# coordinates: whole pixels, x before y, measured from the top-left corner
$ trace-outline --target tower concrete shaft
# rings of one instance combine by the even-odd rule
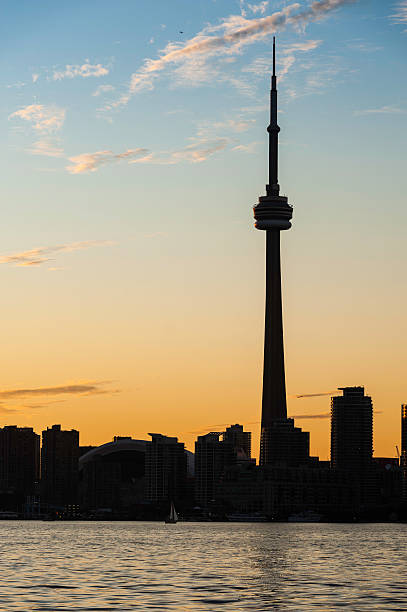
[[[265,313],[264,359],[263,368],[262,422],[262,428],[271,426],[273,421],[287,418],[284,352],[282,307],[280,248],[280,230],[266,230],[266,290]]]
[[[276,422],[287,419],[284,354],[282,310],[280,249],[280,231],[291,228],[292,208],[288,203],[287,197],[279,195],[280,189],[278,182],[278,136],[280,129],[277,122],[277,92],[275,68],[275,40],[273,40],[273,74],[271,80],[270,105],[270,123],[267,129],[269,136],[269,182],[266,188],[266,196],[259,197],[259,203],[254,206],[255,228],[266,231],[266,292],[263,382],[260,463],[265,464],[270,463],[270,430]]]

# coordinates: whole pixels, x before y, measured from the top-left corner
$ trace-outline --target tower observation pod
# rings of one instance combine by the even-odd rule
[[[271,432],[279,422],[287,420],[287,415],[282,312],[281,279],[280,246],[280,231],[290,229],[293,209],[288,203],[287,197],[280,195],[280,187],[278,183],[278,135],[280,131],[277,121],[277,95],[275,63],[275,38],[273,38],[273,73],[271,79],[270,106],[270,123],[267,129],[269,136],[269,182],[266,188],[266,195],[259,197],[258,203],[253,207],[256,228],[266,232],[266,290],[263,382],[260,457],[260,464],[268,464],[272,455],[270,444],[272,439]]]

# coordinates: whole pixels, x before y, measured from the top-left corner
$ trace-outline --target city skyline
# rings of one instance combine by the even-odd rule
[[[8,139],[2,148],[6,199],[1,264],[6,292],[3,305],[3,372],[0,396],[1,424],[33,425],[39,431],[52,422],[80,429],[86,444],[101,444],[116,434],[145,439],[149,430],[177,436],[192,450],[195,437],[219,424],[242,423],[253,429],[253,453],[257,458],[261,385],[264,281],[262,242],[252,226],[248,205],[263,188],[266,162],[267,91],[271,69],[271,38],[277,34],[281,57],[278,63],[283,132],[281,182],[295,204],[295,225],[283,246],[283,269],[288,411],[311,436],[312,455],[329,456],[329,395],[340,385],[364,385],[375,405],[375,455],[393,455],[399,436],[400,404],[407,400],[403,372],[406,291],[403,285],[403,158],[406,122],[404,3],[330,2],[314,3],[314,14],[306,13],[307,2],[295,10],[287,2],[202,4],[193,9],[180,2],[183,23],[161,2],[160,20],[147,15],[146,3],[119,2],[104,39],[96,30],[107,13],[108,3],[100,2],[91,37],[67,10],[44,3],[35,19],[29,5],[16,41],[6,37],[8,68],[3,70],[4,126]],[[29,66],[19,62],[18,45],[31,47]],[[194,55],[190,46],[203,40],[213,46]],[[77,48],[72,52],[70,26],[77,24]],[[17,14],[11,6],[7,15],[10,33]],[[81,7],[81,18],[89,25],[89,7]]]

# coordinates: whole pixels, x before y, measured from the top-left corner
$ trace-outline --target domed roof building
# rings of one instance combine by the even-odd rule
[[[79,458],[79,494],[81,507],[86,511],[101,514],[115,514],[134,510],[148,504],[148,485],[146,475],[146,454],[151,441],[133,439],[129,437],[116,436],[112,441],[91,449]],[[186,450],[188,475],[193,476],[194,460],[194,454]]]
[[[149,442],[142,440],[135,440],[130,437],[115,437],[113,441],[92,449],[79,458],[79,485],[81,506],[86,510],[103,512],[107,513],[121,511],[141,503],[145,502],[145,462],[146,448]]]

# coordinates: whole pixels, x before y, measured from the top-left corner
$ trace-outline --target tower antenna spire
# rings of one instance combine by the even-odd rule
[[[277,123],[277,89],[275,43],[275,36],[273,36],[273,71],[271,80],[270,103],[270,123],[267,129],[269,136],[269,182],[267,188],[267,194],[279,195],[278,172],[278,134],[280,129]]]
[[[276,76],[275,71],[275,36],[273,36],[273,74],[274,78]]]

